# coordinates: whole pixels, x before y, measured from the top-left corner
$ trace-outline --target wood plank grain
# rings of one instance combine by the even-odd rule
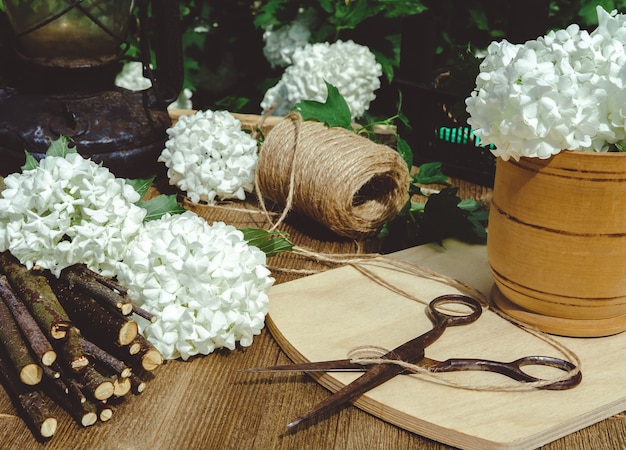
[[[565,391],[502,392],[458,389],[435,384],[418,376],[399,376],[363,395],[355,404],[376,416],[414,432],[457,447],[471,449],[501,449],[534,448],[597,422],[623,410],[626,406],[626,395],[614,386],[626,384],[626,375],[620,356],[626,344],[626,334],[600,339],[555,338],[571,349],[583,360],[583,382],[574,389]],[[363,345],[377,345],[390,349],[429,329],[431,325],[423,313],[424,306],[388,290],[349,266],[274,287],[270,299],[270,329],[281,346],[294,361],[301,362],[345,358],[350,349]],[[510,361],[529,354],[562,357],[555,349],[487,309],[475,325],[447,330],[444,337],[428,348],[427,355],[442,360],[451,357],[468,357]],[[447,249],[440,264],[447,269],[446,260],[464,271],[456,276],[461,280],[479,287],[488,294],[492,283],[487,265],[484,246],[468,246],[445,242]],[[398,273],[391,267],[382,271],[376,268],[375,273],[397,287],[426,300],[456,290],[431,280]],[[445,379],[472,386],[513,385],[506,378],[484,372],[446,374]],[[353,374],[338,373],[315,375],[320,383],[333,392],[359,376]],[[415,262],[421,261],[429,267],[426,255],[435,246],[402,251],[404,257]]]
[[[111,421],[83,429],[76,425],[69,416],[59,410],[59,428],[51,441],[45,444],[36,441],[16,412],[4,390],[0,389],[0,448],[8,450],[73,450],[77,448],[95,450],[174,450],[182,448],[197,449],[275,449],[279,450],[362,449],[391,449],[448,450],[449,446],[433,441],[383,421],[357,408],[349,406],[310,427],[295,433],[287,433],[284,425],[300,413],[327,397],[328,391],[307,375],[272,375],[260,378],[240,373],[238,369],[289,362],[266,327],[250,347],[229,352],[219,352],[187,362],[171,361],[157,371],[156,376],[142,395],[130,398],[116,409]],[[544,450],[597,449],[626,449],[626,417],[620,414],[543,446]],[[305,246],[328,252],[349,252],[355,249],[355,243],[311,238],[310,224],[294,222],[292,237]],[[325,270],[327,266],[314,264],[301,258],[270,260],[269,264],[296,269],[309,268]],[[489,189],[456,179],[454,184],[461,186],[461,196],[489,197]],[[277,285],[303,275],[276,271]],[[173,193],[177,192],[163,180],[158,180],[156,192]],[[224,215],[199,211],[208,220],[223,220]],[[435,262],[443,252],[435,248],[428,258]]]

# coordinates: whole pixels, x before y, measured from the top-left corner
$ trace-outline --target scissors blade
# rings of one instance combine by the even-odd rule
[[[340,360],[335,360],[314,362],[298,363],[271,366],[254,368],[242,369],[241,372],[263,373],[272,372],[276,373],[281,372],[331,372],[354,371],[367,371],[370,365],[355,363],[348,359],[342,359]]]
[[[287,425],[288,428],[293,428],[302,422],[335,408],[340,405],[354,401],[364,393],[380,385],[393,378],[406,370],[402,366],[391,363],[375,364],[367,369],[368,370],[354,381],[335,392],[318,404],[310,411],[302,415]]]

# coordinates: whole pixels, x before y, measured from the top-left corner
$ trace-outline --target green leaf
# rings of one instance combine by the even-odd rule
[[[397,150],[403,159],[407,164],[408,170],[410,171],[412,167],[413,163],[413,155],[412,150],[408,142],[399,136],[396,136]]]
[[[467,242],[484,243],[486,236],[486,230],[483,224],[487,218],[485,212],[480,210],[470,211],[459,207],[461,200],[457,195],[459,187],[446,187],[438,193],[430,196],[425,206],[423,214],[418,220],[420,243],[433,242],[440,242],[446,238],[453,237]]]
[[[288,19],[293,19],[289,14],[291,9],[296,9],[295,7],[299,6],[298,2],[294,2],[291,0],[268,0],[259,8],[254,17],[254,25],[258,28],[262,28],[271,25],[279,25]]]
[[[39,165],[39,163],[34,156],[27,151],[25,151],[26,160],[25,164],[21,167],[22,172],[29,170],[36,169]]]
[[[340,127],[352,130],[351,114],[347,103],[336,87],[329,83],[325,82],[328,92],[327,98],[325,103],[311,100],[305,100],[296,104],[294,109],[299,112],[304,120],[316,120],[325,124],[330,127]]]
[[[127,179],[125,180],[127,184],[131,185],[140,196],[140,199],[143,199],[147,193],[155,179],[155,177],[145,179]]]
[[[46,156],[55,156],[64,157],[68,154],[77,153],[76,147],[70,147],[69,144],[71,141],[66,137],[61,135],[57,140],[51,140],[50,145],[46,153]]]
[[[239,230],[244,234],[244,238],[248,243],[249,245],[257,247],[269,257],[274,256],[282,252],[291,251],[295,245],[288,240],[288,234],[284,232],[272,231],[268,231],[263,229],[251,228],[244,228]]]
[[[414,177],[414,182],[422,184],[442,184],[449,185],[449,180],[447,176],[443,173],[442,168],[442,162],[428,162],[430,163],[425,163],[419,166],[419,171]]]
[[[77,153],[75,146],[70,147],[69,143],[73,141],[62,135],[56,140],[50,140],[50,143],[46,152],[46,156],[55,156],[64,157],[68,154]],[[26,162],[21,168],[22,171],[31,170],[36,168],[39,166],[39,162],[29,153],[25,150],[26,156]]]
[[[169,195],[161,194],[147,201],[140,200],[136,205],[147,210],[146,216],[144,220],[145,222],[158,219],[168,213],[173,215],[177,214],[181,214],[187,210],[179,205],[176,199],[176,195]]]

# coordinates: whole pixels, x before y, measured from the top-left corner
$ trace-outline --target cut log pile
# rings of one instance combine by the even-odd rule
[[[85,265],[75,265],[64,269],[58,278],[43,270],[26,268],[8,252],[1,252],[0,258],[0,380],[36,437],[40,439],[50,438],[56,432],[57,424],[52,401],[59,405],[82,426],[88,426],[111,419],[114,407],[129,393],[138,394],[144,390],[155,369],[164,362],[160,352],[139,334],[134,315],[153,321],[152,315],[130,302],[125,289],[114,281],[90,270]]]

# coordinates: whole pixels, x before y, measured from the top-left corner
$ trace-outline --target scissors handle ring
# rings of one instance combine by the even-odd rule
[[[469,324],[474,322],[482,315],[482,306],[476,299],[462,294],[447,294],[435,298],[430,303],[428,309],[429,314],[438,322],[444,322],[449,326],[453,326]],[[457,314],[448,314],[439,308],[446,305],[462,305],[466,306],[470,309],[469,313],[460,312]]]

